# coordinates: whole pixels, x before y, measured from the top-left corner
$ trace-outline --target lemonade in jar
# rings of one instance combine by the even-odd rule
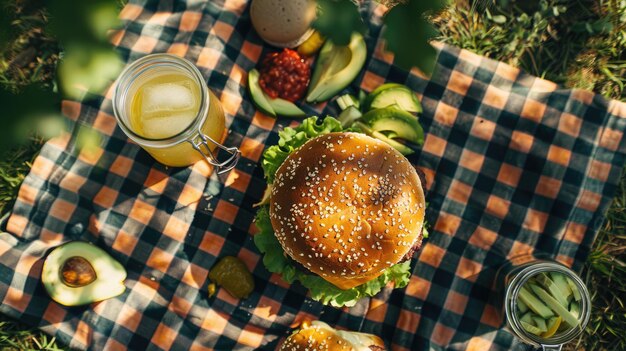
[[[227,147],[220,144],[223,138],[225,121],[223,110],[218,99],[208,88],[202,76],[196,67],[185,59],[169,54],[152,54],[144,57],[132,63],[125,69],[117,80],[113,100],[114,112],[119,126],[129,138],[141,146],[157,160],[165,165],[176,167],[187,166],[203,159],[215,166],[218,173],[222,173],[234,168],[241,154],[236,147]],[[218,148],[226,152],[225,160],[218,160],[217,155]]]

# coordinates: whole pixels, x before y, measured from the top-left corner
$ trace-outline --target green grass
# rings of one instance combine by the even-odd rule
[[[490,1],[484,1],[472,11],[469,4],[461,2],[459,6],[451,5],[433,19],[442,32],[441,40],[519,67],[533,74],[567,86],[588,89],[609,97],[626,101],[626,3],[615,0],[498,0],[498,6]],[[565,350],[626,350],[626,240],[626,177],[622,177],[619,191],[614,200],[582,273],[583,278],[590,290],[593,303],[593,313],[589,325],[580,339],[566,345]],[[0,85],[16,90],[32,82],[43,82],[52,88],[56,60],[58,59],[58,44],[44,34],[45,15],[35,9],[29,11],[26,1],[16,0],[15,12],[21,14],[14,24],[16,34],[3,53],[0,62]],[[10,210],[20,184],[41,145],[39,139],[33,138],[30,143],[20,146],[0,157],[0,214]],[[47,335],[13,320],[0,316],[0,350],[54,350],[64,348]]]

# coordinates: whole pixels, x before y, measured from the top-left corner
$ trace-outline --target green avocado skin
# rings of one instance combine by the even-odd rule
[[[367,58],[367,48],[363,36],[357,32],[353,32],[350,43],[346,46],[339,46],[334,44],[331,40],[327,40],[321,49],[317,59],[315,67],[312,74],[306,99],[307,102],[322,102],[330,99],[351,83],[357,76],[364,65]]]
[[[124,280],[128,274],[122,265],[105,251],[97,246],[83,241],[71,241],[57,247],[50,252],[44,262],[41,275],[42,284],[51,298],[59,304],[67,306],[79,306],[108,299],[122,294],[125,290]],[[73,257],[80,257],[89,262],[95,272],[96,278],[89,284],[79,287],[71,287],[65,284],[61,275],[61,269],[66,260]]]

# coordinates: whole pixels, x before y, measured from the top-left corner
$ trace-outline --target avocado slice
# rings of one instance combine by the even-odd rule
[[[358,121],[356,121],[352,126],[357,129],[370,136],[378,139],[388,144],[405,156],[414,153],[414,150],[405,145],[390,138],[386,136],[382,133],[374,130],[365,124]]]
[[[306,115],[306,113],[290,101],[279,98],[272,99],[264,93],[258,82],[259,78],[259,71],[253,68],[248,74],[248,85],[252,99],[258,109],[264,113],[275,117],[277,115],[291,117],[302,117]]]
[[[384,90],[376,94],[367,108],[369,110],[383,108],[396,105],[401,109],[409,112],[420,113],[422,110],[421,104],[412,91],[407,86],[396,86]]]
[[[392,131],[396,133],[398,138],[400,138],[416,144],[423,144],[424,140],[424,133],[422,128],[415,117],[408,112],[392,107],[378,109],[369,111],[361,117],[362,121],[376,131]]]
[[[125,290],[124,280],[126,279],[127,274],[123,266],[102,249],[89,243],[80,241],[72,241],[59,246],[54,249],[49,253],[44,262],[41,275],[42,283],[50,297],[60,304],[67,306],[78,306],[108,299],[122,294]]]
[[[312,74],[306,99],[307,102],[318,102],[325,101],[331,98],[351,83],[359,73],[366,60],[367,54],[367,48],[362,35],[357,32],[353,32],[350,43],[346,46],[335,45],[331,40],[327,40],[323,46],[318,56],[316,64]]]
[[[273,99],[266,96],[271,107],[276,115],[290,117],[303,117],[307,114],[293,103],[287,100],[279,98]]]
[[[276,116],[276,113],[273,108],[270,104],[267,97],[260,86],[258,82],[259,78],[259,73],[257,69],[252,69],[248,74],[248,86],[252,99],[256,106],[260,111],[264,113],[272,116]]]
[[[380,93],[388,89],[390,89],[404,87],[404,85],[397,83],[384,83],[376,88],[371,92],[364,97],[362,102],[362,106],[365,111],[369,110],[369,107],[374,97]]]

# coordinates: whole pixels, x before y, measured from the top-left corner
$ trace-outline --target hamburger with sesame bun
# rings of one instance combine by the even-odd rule
[[[325,323],[320,321],[314,321],[309,323],[305,322],[284,341],[278,351],[304,350],[313,351],[360,351],[364,350],[373,351],[386,351],[385,343],[377,336],[370,334],[349,331],[337,330]]]
[[[363,134],[344,130],[336,119],[327,116],[320,124],[315,116],[307,119],[295,129],[287,128],[281,132],[278,145],[270,147],[265,153],[262,163],[268,183],[268,191],[257,214],[256,223],[260,231],[254,238],[256,245],[264,255],[263,261],[269,271],[281,274],[289,284],[297,280],[310,290],[312,299],[338,307],[354,305],[361,298],[374,295],[391,281],[397,287],[405,287],[410,277],[410,260],[414,252],[421,246],[424,228],[425,200],[423,178],[402,154],[384,142]]]

